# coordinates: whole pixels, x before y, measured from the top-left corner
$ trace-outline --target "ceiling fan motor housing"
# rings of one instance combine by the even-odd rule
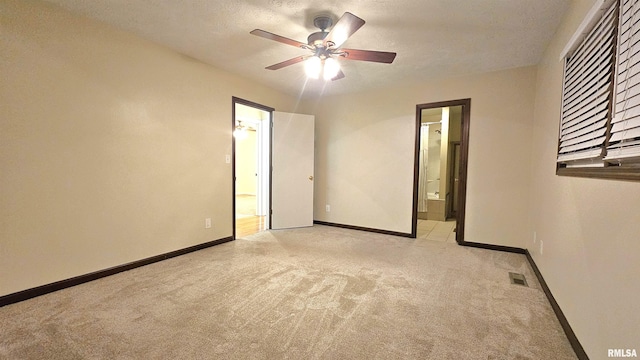
[[[327,29],[331,27],[333,23],[332,19],[329,16],[321,15],[314,18],[314,26],[318,28],[323,32]]]
[[[328,33],[326,29],[330,28],[333,24],[333,20],[329,16],[323,15],[319,15],[314,18],[314,26],[320,29],[320,32],[315,32],[308,36],[307,41],[308,41],[308,45],[316,47],[316,48],[324,46],[324,40]]]
[[[310,46],[316,46],[314,47],[322,46],[323,42],[329,32],[319,31],[321,32],[316,32],[309,35],[307,39]]]

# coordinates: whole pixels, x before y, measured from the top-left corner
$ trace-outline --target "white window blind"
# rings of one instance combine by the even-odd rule
[[[634,0],[623,0],[621,6],[620,13],[619,45],[618,45],[615,94],[614,115],[611,121],[611,134],[608,144],[605,160],[609,162],[622,164],[627,163],[640,163],[640,1]]]
[[[565,70],[563,82],[563,94],[558,157],[557,162],[569,166],[604,166],[605,146],[612,106],[616,48],[617,10],[618,2],[616,1],[606,9],[594,27],[575,50],[565,58]],[[640,73],[640,64],[638,64],[638,73]],[[640,96],[638,96],[638,105],[640,105]],[[640,85],[635,92],[640,92]],[[640,53],[636,56],[640,61]],[[636,0],[627,0],[632,3]]]

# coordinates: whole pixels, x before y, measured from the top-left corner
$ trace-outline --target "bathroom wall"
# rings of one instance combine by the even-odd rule
[[[451,209],[453,205],[451,203],[453,200],[453,192],[451,174],[452,176],[452,169],[455,165],[454,163],[452,142],[461,142],[462,106],[449,107],[449,123],[448,140],[447,163],[444,179],[445,179],[443,193],[446,194],[446,208]]]
[[[457,142],[461,141],[461,136],[462,114],[462,106],[455,106],[449,108],[450,113],[449,132],[449,142]]]
[[[442,146],[441,148],[442,141],[441,139],[442,125],[438,123],[439,124],[429,124],[428,139],[427,145],[428,147],[427,178],[427,194],[433,194],[437,197],[439,196],[440,188],[441,166],[441,154]]]

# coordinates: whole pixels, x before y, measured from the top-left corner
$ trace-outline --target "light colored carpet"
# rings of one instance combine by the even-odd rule
[[[572,359],[576,358],[550,306],[523,255],[462,247],[450,243],[402,238],[322,226],[310,228],[262,232],[246,238],[157,263],[54,293],[0,308],[0,358],[5,359],[455,359]],[[508,271],[524,273],[531,288],[510,285]]]

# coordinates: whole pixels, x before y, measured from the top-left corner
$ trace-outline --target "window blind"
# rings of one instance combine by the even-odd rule
[[[613,88],[615,65],[615,54],[618,2],[616,1],[605,11],[600,19],[574,52],[565,58],[565,72],[563,80],[563,94],[558,157],[557,162],[569,166],[604,166],[605,145],[613,98]],[[637,99],[640,106],[640,95]],[[640,86],[636,89],[640,92]]]
[[[615,94],[614,115],[611,122],[611,134],[607,148],[606,161],[619,164],[632,163],[640,163],[640,2],[633,0],[624,0],[621,5],[619,45],[618,46],[616,77],[615,83],[616,87]]]

